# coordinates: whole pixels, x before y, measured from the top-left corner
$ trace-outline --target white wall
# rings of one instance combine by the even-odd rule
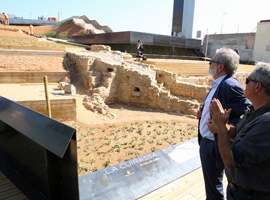
[[[255,61],[259,61],[270,62],[270,24],[270,20],[268,20],[264,22],[259,22],[257,25],[257,30],[255,40],[253,55],[253,60]]]
[[[238,49],[240,53],[240,59],[243,61],[251,61],[253,60],[252,56],[254,48],[255,37],[255,33],[237,33],[233,34],[214,34],[208,35],[208,42],[205,41],[207,41],[206,37],[204,38],[202,50],[205,55],[210,58],[214,55],[217,49],[220,48],[225,47],[233,49]],[[206,48],[206,44],[207,46],[207,53],[205,52]]]

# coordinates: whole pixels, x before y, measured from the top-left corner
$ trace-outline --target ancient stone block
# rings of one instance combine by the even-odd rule
[[[71,84],[68,84],[64,86],[64,90],[66,94],[68,94],[75,95],[76,93],[76,87],[75,86]]]

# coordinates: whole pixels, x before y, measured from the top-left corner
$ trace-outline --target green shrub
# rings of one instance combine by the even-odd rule
[[[253,65],[257,64],[254,62],[256,61],[249,60],[240,60],[240,64]]]
[[[68,19],[68,20],[61,21],[55,25],[58,26],[68,24],[72,21],[72,19]]]
[[[67,34],[63,34],[55,32],[50,32],[46,34],[46,37],[49,37],[61,39],[65,39],[66,40],[67,38]]]

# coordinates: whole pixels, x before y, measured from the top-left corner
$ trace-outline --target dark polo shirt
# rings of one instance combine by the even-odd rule
[[[233,160],[234,168],[226,168],[226,174],[229,181],[246,190],[265,192],[270,192],[270,104],[268,104],[255,111],[252,111],[244,115],[244,116],[239,122],[236,128],[237,133],[235,139],[231,152],[231,159]]]

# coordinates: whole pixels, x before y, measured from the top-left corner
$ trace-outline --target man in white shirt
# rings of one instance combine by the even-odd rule
[[[211,119],[209,108],[211,102],[213,98],[219,99],[224,109],[232,108],[232,112],[230,116],[229,123],[235,125],[238,121],[240,116],[244,114],[247,110],[247,106],[251,103],[245,98],[243,89],[239,82],[234,78],[232,76],[236,71],[239,64],[240,57],[234,50],[226,48],[222,48],[217,50],[215,55],[214,55],[209,63],[209,73],[214,79],[211,90],[205,100],[203,107],[199,110],[197,115],[200,120],[199,123],[199,131],[200,155],[204,179],[205,184],[206,198],[208,200],[224,200],[223,185],[222,183],[224,171],[224,166],[217,147],[217,138],[208,128],[208,124]]]

